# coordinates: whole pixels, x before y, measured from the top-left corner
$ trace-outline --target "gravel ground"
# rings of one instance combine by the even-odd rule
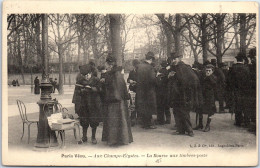
[[[248,154],[256,149],[256,137],[254,134],[250,133],[245,128],[241,128],[233,126],[234,118],[232,121],[230,113],[220,114],[218,113],[213,116],[211,127],[211,131],[207,133],[200,131],[194,131],[195,137],[190,137],[186,135],[173,135],[174,130],[172,130],[175,123],[173,117],[171,124],[160,126],[156,126],[159,128],[152,130],[144,130],[138,125],[132,127],[134,141],[132,144],[119,147],[115,147],[111,148],[101,141],[102,129],[102,123],[97,130],[97,136],[98,144],[93,146],[90,142],[81,145],[77,145],[73,135],[73,131],[66,131],[66,147],[63,149],[55,149],[55,152],[49,152],[56,155],[59,159],[63,153],[75,153],[75,152],[92,155],[105,151],[109,153],[133,153],[137,151],[142,151],[146,154],[150,151],[161,153],[176,152],[180,151],[185,153],[196,152],[206,152],[211,157],[215,158],[215,153],[223,155],[218,155],[217,159],[213,160],[214,165],[227,165],[228,162],[218,160],[223,157],[226,159],[232,159],[239,158],[239,156],[244,157],[243,154]],[[26,105],[30,106],[37,111],[37,106],[36,101],[38,101],[40,96],[30,94],[30,86],[22,86],[18,88],[8,88],[8,105],[9,109],[8,113],[12,113],[8,118],[8,147],[10,151],[27,154],[33,154],[37,155],[40,153],[34,151],[34,143],[36,142],[37,132],[36,125],[31,125],[31,134],[30,143],[27,145],[27,129],[25,129],[25,134],[22,140],[20,140],[22,133],[22,123],[15,102],[16,99],[20,99],[24,101]],[[65,86],[66,93],[63,96],[56,94],[52,96],[57,98],[72,113],[74,112],[72,103],[71,102],[73,87]],[[197,159],[192,164],[188,161],[183,164],[177,161],[173,163],[168,160],[158,165],[201,165],[205,164]],[[40,113],[36,112],[29,112],[28,117],[30,119],[38,119]],[[134,164],[129,162],[123,164],[117,163],[120,165],[150,165],[147,161]],[[73,165],[93,165],[91,159],[88,163],[83,161],[79,163],[72,161]],[[191,120],[194,127],[195,125],[195,114],[191,112]],[[226,147],[222,145],[235,145],[241,147]],[[240,163],[239,159],[237,162],[232,162],[232,166]],[[53,162],[59,165],[64,165],[63,162]],[[49,161],[38,164],[45,165],[50,162]],[[155,157],[151,165],[155,165]],[[101,165],[105,164],[105,162],[97,162]],[[204,124],[206,121],[206,115],[204,118]],[[45,152],[40,155],[46,156]],[[21,164],[25,164],[28,162],[21,162]],[[203,148],[197,146],[199,145],[204,146]],[[90,130],[88,133],[90,138]]]

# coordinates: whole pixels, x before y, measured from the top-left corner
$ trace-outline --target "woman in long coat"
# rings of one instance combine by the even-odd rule
[[[108,56],[106,60],[108,69],[106,73],[105,79],[101,79],[105,84],[106,92],[105,96],[106,108],[104,116],[104,120],[102,137],[102,141],[107,141],[108,145],[125,145],[134,141],[132,136],[130,118],[127,106],[127,99],[129,99],[127,91],[127,87],[122,74],[121,73],[122,68],[117,66],[114,57]]]
[[[38,76],[36,76],[34,82],[35,87],[34,92],[34,94],[40,94],[40,82],[38,78]]]

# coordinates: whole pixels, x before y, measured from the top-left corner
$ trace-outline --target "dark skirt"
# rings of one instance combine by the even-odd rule
[[[133,138],[131,130],[131,126],[130,117],[128,112],[127,105],[126,101],[118,101],[120,102],[110,103],[106,105],[106,109],[104,113],[103,133],[102,134],[102,141],[106,141],[110,145],[121,145],[128,144],[132,142],[133,142]]]
[[[35,86],[34,93],[35,94],[40,94],[40,87],[39,86]]]

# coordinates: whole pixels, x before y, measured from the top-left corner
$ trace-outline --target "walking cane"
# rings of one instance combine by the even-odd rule
[[[198,126],[198,112],[196,108],[196,126]]]

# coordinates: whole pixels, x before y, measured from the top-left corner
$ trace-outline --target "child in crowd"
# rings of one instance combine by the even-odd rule
[[[80,108],[78,114],[80,119],[80,123],[83,128],[83,133],[82,142],[87,142],[87,132],[89,125],[92,129],[92,136],[91,140],[93,144],[97,144],[96,135],[96,130],[101,120],[100,109],[101,105],[100,96],[100,83],[98,78],[93,75],[92,76],[93,71],[93,67],[89,64],[81,66],[80,71],[81,74],[83,78],[75,85],[80,87],[80,94],[81,98],[80,103]]]

